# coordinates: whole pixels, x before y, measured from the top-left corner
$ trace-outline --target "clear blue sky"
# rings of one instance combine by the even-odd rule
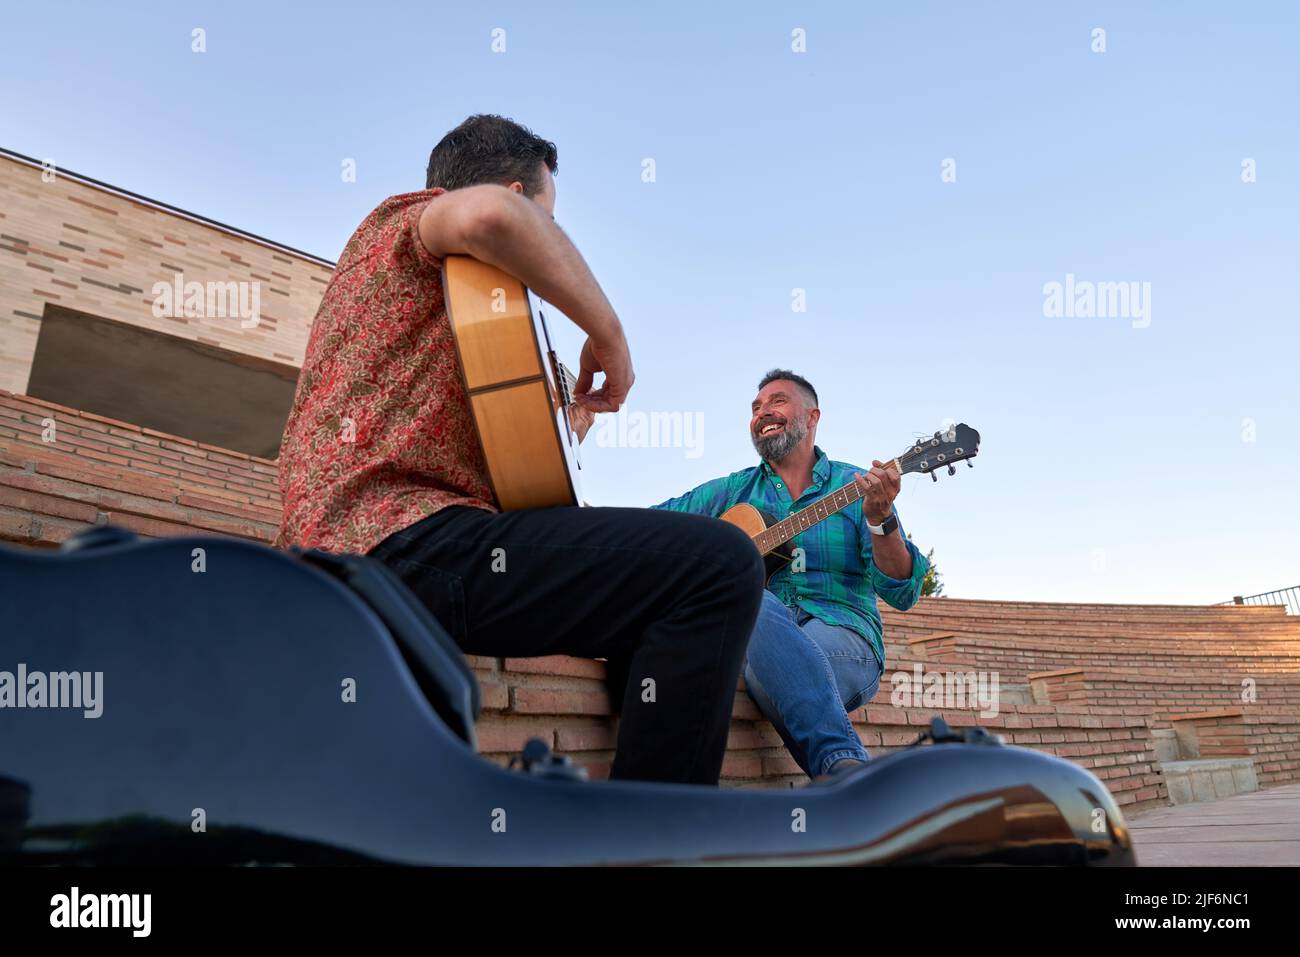
[[[703,414],[703,450],[588,447],[587,497],[598,504],[650,504],[755,461],[745,425],[757,378],[771,365],[793,366],[816,383],[824,407],[819,442],[833,457],[857,463],[895,453],[952,417],[980,428],[985,443],[975,469],[951,479],[906,478],[898,509],[920,546],[933,548],[952,596],[1084,601],[1208,602],[1300,583],[1300,202],[1300,5],[1292,3],[657,3],[614,13],[609,3],[375,3],[58,3],[10,5],[0,37],[0,144],[333,259],[355,226],[385,195],[422,188],[427,153],[442,133],[472,112],[506,113],[559,143],[558,219],[585,253],[628,328],[639,378],[630,409]],[[1070,273],[1080,280],[1150,282],[1151,326],[1137,330],[1128,318],[1045,318],[1043,286]],[[190,52],[192,28],[206,29],[208,53]],[[791,52],[792,29],[807,30],[807,53]],[[358,182],[341,181],[343,158],[357,160]],[[1257,183],[1241,182],[1242,159],[1256,160]],[[793,288],[806,289],[807,313],[791,311]],[[491,52],[492,29],[506,30],[506,53]],[[642,159],[655,159],[657,182],[641,182]],[[944,159],[956,159],[957,182],[940,181]],[[1106,53],[1092,52],[1095,27],[1106,29]],[[579,337],[566,329],[559,338],[575,359]],[[1243,441],[1243,419],[1254,420],[1255,442]]]

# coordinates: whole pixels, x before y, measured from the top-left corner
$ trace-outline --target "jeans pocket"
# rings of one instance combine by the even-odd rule
[[[385,561],[429,610],[459,647],[464,649],[468,638],[466,599],[463,581],[460,576],[440,568],[407,558],[393,558]]]
[[[853,696],[844,702],[846,712],[852,712],[874,698],[880,688],[881,672],[874,655],[861,659],[863,677],[867,681]]]

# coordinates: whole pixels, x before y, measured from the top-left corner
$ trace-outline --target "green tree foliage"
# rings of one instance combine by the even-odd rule
[[[921,592],[921,596],[942,597],[943,583],[933,557],[934,551],[932,547],[925,555],[929,566],[923,579]]]

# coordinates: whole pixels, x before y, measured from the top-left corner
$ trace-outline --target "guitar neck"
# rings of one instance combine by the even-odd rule
[[[549,354],[553,367],[557,387],[560,393],[562,405],[573,405],[577,378],[556,356],[552,350]]]
[[[767,554],[789,541],[795,536],[861,499],[861,493],[856,483],[850,482],[757,534],[752,539],[761,554]],[[897,458],[885,463],[884,467],[900,471]]]

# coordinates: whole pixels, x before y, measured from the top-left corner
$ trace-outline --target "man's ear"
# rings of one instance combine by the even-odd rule
[[[524,194],[524,185],[519,181],[514,181],[508,185],[508,189],[519,194]]]
[[[809,428],[815,428],[820,418],[820,408],[816,408],[809,411],[808,416]]]

